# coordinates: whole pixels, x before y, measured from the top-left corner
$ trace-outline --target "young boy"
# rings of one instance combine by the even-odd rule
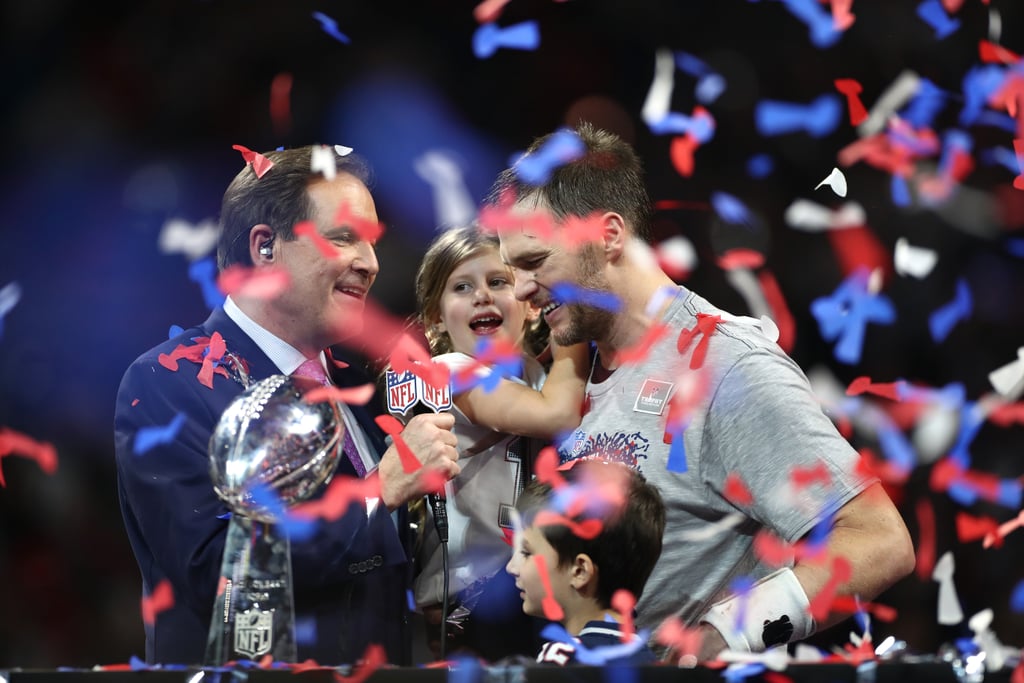
[[[514,555],[505,568],[516,580],[526,614],[560,622],[569,637],[544,644],[536,661],[563,665],[571,663],[604,664],[649,664],[657,658],[637,634],[624,635],[621,625],[633,615],[623,614],[613,607],[613,596],[622,589],[638,599],[661,551],[666,512],[659,492],[637,472],[622,464],[597,460],[577,460],[561,473],[566,481],[555,486],[532,480],[515,504],[522,518],[522,531],[517,534]]]

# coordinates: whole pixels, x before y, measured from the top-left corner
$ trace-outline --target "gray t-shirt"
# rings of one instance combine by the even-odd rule
[[[787,542],[795,542],[872,482],[855,473],[857,454],[823,413],[801,369],[760,331],[760,321],[732,316],[681,286],[660,320],[670,328],[640,363],[622,365],[604,382],[587,384],[589,407],[579,428],[558,446],[562,462],[584,457],[601,457],[623,461],[638,469],[663,495],[667,516],[662,554],[637,605],[639,627],[654,629],[667,617],[676,613],[686,624],[694,624],[714,602],[730,591],[730,582],[739,577],[761,578],[775,568],[760,562],[753,547],[755,533],[766,528]],[[665,442],[670,401],[676,397],[697,396],[684,432],[685,462],[669,464],[670,444]],[[724,318],[707,340],[699,333],[681,353],[676,347],[682,331],[695,329],[699,312]],[[727,494],[730,474],[738,478],[753,499]],[[690,370],[691,358],[703,342],[706,356],[698,370]],[[793,479],[794,468],[818,475]]]

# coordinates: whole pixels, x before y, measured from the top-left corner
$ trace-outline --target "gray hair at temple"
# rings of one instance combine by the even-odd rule
[[[236,175],[223,196],[220,219],[221,230],[217,247],[218,266],[220,270],[235,265],[253,266],[249,249],[248,236],[252,227],[261,224],[270,225],[276,236],[288,242],[296,238],[292,227],[299,222],[312,219],[313,206],[306,188],[314,183],[326,179],[322,172],[311,170],[313,145],[291,149],[266,152],[262,154],[274,164],[262,177],[257,177],[252,164],[248,164]],[[367,163],[353,152],[342,157],[334,146],[328,146],[328,150],[333,154],[337,173],[344,173],[355,177],[369,188],[371,180],[371,172]]]
[[[498,207],[525,201],[534,201],[538,209],[548,209],[559,222],[570,216],[586,218],[596,213],[612,211],[621,215],[634,235],[647,242],[650,238],[651,202],[646,188],[641,161],[631,145],[617,135],[595,127],[588,122],[582,122],[573,130],[584,145],[586,151],[580,158],[558,166],[552,170],[550,179],[542,185],[532,185],[520,180],[514,166],[502,171],[485,199],[485,204]],[[552,133],[535,140],[526,151],[527,155],[537,153],[556,133]]]

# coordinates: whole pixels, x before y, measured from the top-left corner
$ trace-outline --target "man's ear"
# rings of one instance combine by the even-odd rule
[[[527,303],[527,309],[525,319],[529,322],[534,322],[538,320],[540,316],[542,309],[529,303]]]
[[[592,559],[587,553],[579,553],[574,557],[570,570],[570,585],[578,591],[586,595],[591,595],[596,593],[597,585],[597,568]]]
[[[625,224],[624,218],[616,212],[607,212],[601,216],[602,228],[603,250],[608,261],[615,262],[621,257],[629,241],[630,233]]]
[[[274,260],[274,245],[276,233],[269,225],[263,224],[257,224],[250,229],[248,242],[250,258],[254,266]]]

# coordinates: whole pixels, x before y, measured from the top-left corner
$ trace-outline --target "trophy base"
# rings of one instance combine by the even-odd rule
[[[228,662],[245,659],[258,660],[270,655],[276,662],[293,663],[297,661],[295,630],[294,600],[289,537],[275,525],[253,520],[234,514],[230,521],[204,661],[203,665],[220,666]]]

